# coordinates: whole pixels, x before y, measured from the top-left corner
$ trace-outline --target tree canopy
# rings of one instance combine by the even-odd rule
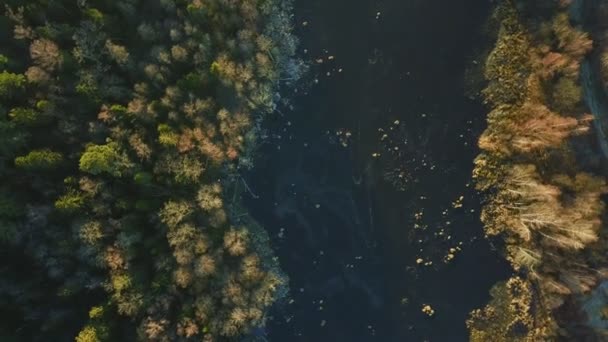
[[[277,298],[286,284],[259,229],[239,206],[239,188],[235,183],[251,151],[259,128],[255,123],[276,107],[275,91],[281,81],[298,79],[302,67],[294,58],[296,41],[291,34],[291,5],[289,0],[197,1],[152,0],[91,1],[7,1],[0,11],[0,171],[5,181],[0,187],[0,244],[6,262],[0,270],[0,311],[5,319],[0,326],[0,335],[30,341],[159,341],[192,340],[215,341],[239,338],[265,322],[267,309]],[[27,269],[35,276],[22,277],[19,269]]]
[[[573,339],[576,333],[567,330],[568,323],[556,319],[565,302],[592,289],[594,285],[605,278],[601,258],[588,258],[588,252],[606,253],[601,220],[605,211],[601,197],[608,189],[594,164],[577,155],[588,155],[591,143],[586,135],[592,118],[581,105],[581,91],[578,78],[581,59],[590,51],[592,44],[588,34],[572,25],[567,14],[567,3],[551,8],[552,18],[544,18],[525,6],[517,11],[513,2],[507,1],[497,7],[495,15],[499,25],[497,41],[486,63],[488,86],[483,93],[491,111],[487,118],[488,126],[479,139],[480,154],[475,161],[474,175],[478,189],[486,192],[486,201],[481,216],[487,237],[499,236],[505,240],[505,255],[518,275],[504,283],[496,285],[492,292],[493,299],[484,309],[474,311],[468,323],[472,340],[521,341],[553,340],[560,335]]]

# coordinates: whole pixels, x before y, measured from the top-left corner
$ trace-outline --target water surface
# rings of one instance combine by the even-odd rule
[[[487,42],[480,33],[491,4],[481,0],[383,0],[302,0],[296,2],[297,32],[301,39],[300,55],[311,62],[310,86],[300,88],[292,103],[294,109],[284,108],[272,123],[255,168],[248,178],[249,185],[259,198],[249,198],[248,204],[256,219],[269,230],[282,267],[290,278],[291,296],[283,305],[277,305],[267,329],[268,339],[274,341],[467,341],[467,332],[464,323],[469,311],[487,303],[489,288],[496,282],[509,276],[508,266],[483,238],[479,214],[479,197],[473,189],[470,175],[477,150],[475,142],[485,125],[485,112],[480,103],[465,96],[464,73]],[[423,314],[420,309],[427,303],[436,311],[432,319]],[[453,247],[454,260],[445,262]]]

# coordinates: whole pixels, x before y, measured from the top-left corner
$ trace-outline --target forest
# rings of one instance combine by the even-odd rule
[[[550,3],[541,1],[528,3],[504,1],[497,8],[492,19],[497,27],[497,40],[486,61],[485,74],[488,86],[482,91],[486,104],[491,110],[487,117],[488,126],[479,139],[480,154],[475,161],[474,176],[477,188],[487,194],[481,217],[487,237],[500,236],[504,243],[505,254],[516,273],[513,277],[496,285],[491,291],[492,301],[484,308],[473,311],[467,324],[470,330],[471,341],[521,341],[586,340],[592,336],[598,341],[606,338],[605,330],[584,326],[583,299],[608,275],[606,266],[606,233],[602,223],[605,213],[605,206],[602,197],[608,191],[599,158],[591,153],[595,137],[590,128],[593,119],[582,100],[581,63],[594,46],[590,35],[572,23],[568,10],[572,4],[567,1]]]
[[[0,230],[2,265],[0,269],[0,341],[167,341],[186,340],[219,341],[246,335],[265,322],[267,308],[285,293],[285,279],[273,259],[264,230],[249,217],[240,204],[240,194],[247,186],[240,174],[251,166],[262,118],[278,105],[278,84],[288,85],[299,77],[303,67],[294,57],[296,39],[291,35],[290,2],[275,0],[152,0],[77,0],[7,0],[0,11],[0,173],[4,180],[0,186]]]

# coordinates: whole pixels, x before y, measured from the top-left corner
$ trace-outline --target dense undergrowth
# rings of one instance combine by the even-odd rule
[[[266,310],[280,294],[284,280],[268,252],[263,230],[256,226],[239,205],[239,194],[245,185],[239,172],[250,166],[262,115],[273,110],[278,100],[277,85],[297,79],[301,70],[293,56],[296,44],[291,32],[289,0],[127,0],[115,1],[93,0],[7,0],[0,21],[0,197],[0,230],[2,262],[0,269],[0,338],[4,341],[161,341],[192,340],[216,341],[241,336],[264,323]]]
[[[593,152],[592,135],[587,134],[592,116],[585,114],[579,77],[580,62],[594,45],[588,35],[571,24],[568,14],[569,1],[555,2],[546,1],[522,2],[503,1],[497,8],[493,18],[499,27],[497,41],[486,62],[485,73],[488,84],[483,94],[491,111],[487,116],[488,126],[478,141],[482,151],[475,161],[474,175],[478,189],[487,193],[481,218],[488,236],[501,236],[505,242],[505,253],[516,274],[510,279],[495,286],[491,292],[493,300],[484,308],[473,311],[467,323],[472,341],[522,341],[581,340],[590,336],[601,336],[604,332],[573,328],[580,312],[579,298],[593,289],[606,275],[606,234],[602,228],[604,205],[601,196],[607,190],[604,178],[600,175],[597,158]]]

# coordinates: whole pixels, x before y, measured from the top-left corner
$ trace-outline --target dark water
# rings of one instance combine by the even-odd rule
[[[297,31],[302,40],[300,56],[312,62],[310,86],[294,97],[293,110],[283,109],[282,114],[270,123],[271,129],[248,181],[258,199],[250,198],[247,204],[257,220],[269,230],[282,267],[290,278],[291,298],[275,309],[267,330],[270,341],[467,341],[467,332],[464,323],[469,311],[486,303],[491,285],[509,275],[509,268],[483,238],[479,216],[479,199],[471,184],[472,161],[477,153],[475,141],[484,127],[485,113],[481,104],[465,97],[464,72],[476,57],[474,51],[487,43],[480,34],[491,3],[481,0],[301,0],[296,3]],[[431,319],[420,310],[427,303],[436,311]],[[396,169],[394,182],[386,182],[387,174]],[[454,259],[445,263],[450,248],[454,248]],[[454,203],[462,196],[462,207]]]

